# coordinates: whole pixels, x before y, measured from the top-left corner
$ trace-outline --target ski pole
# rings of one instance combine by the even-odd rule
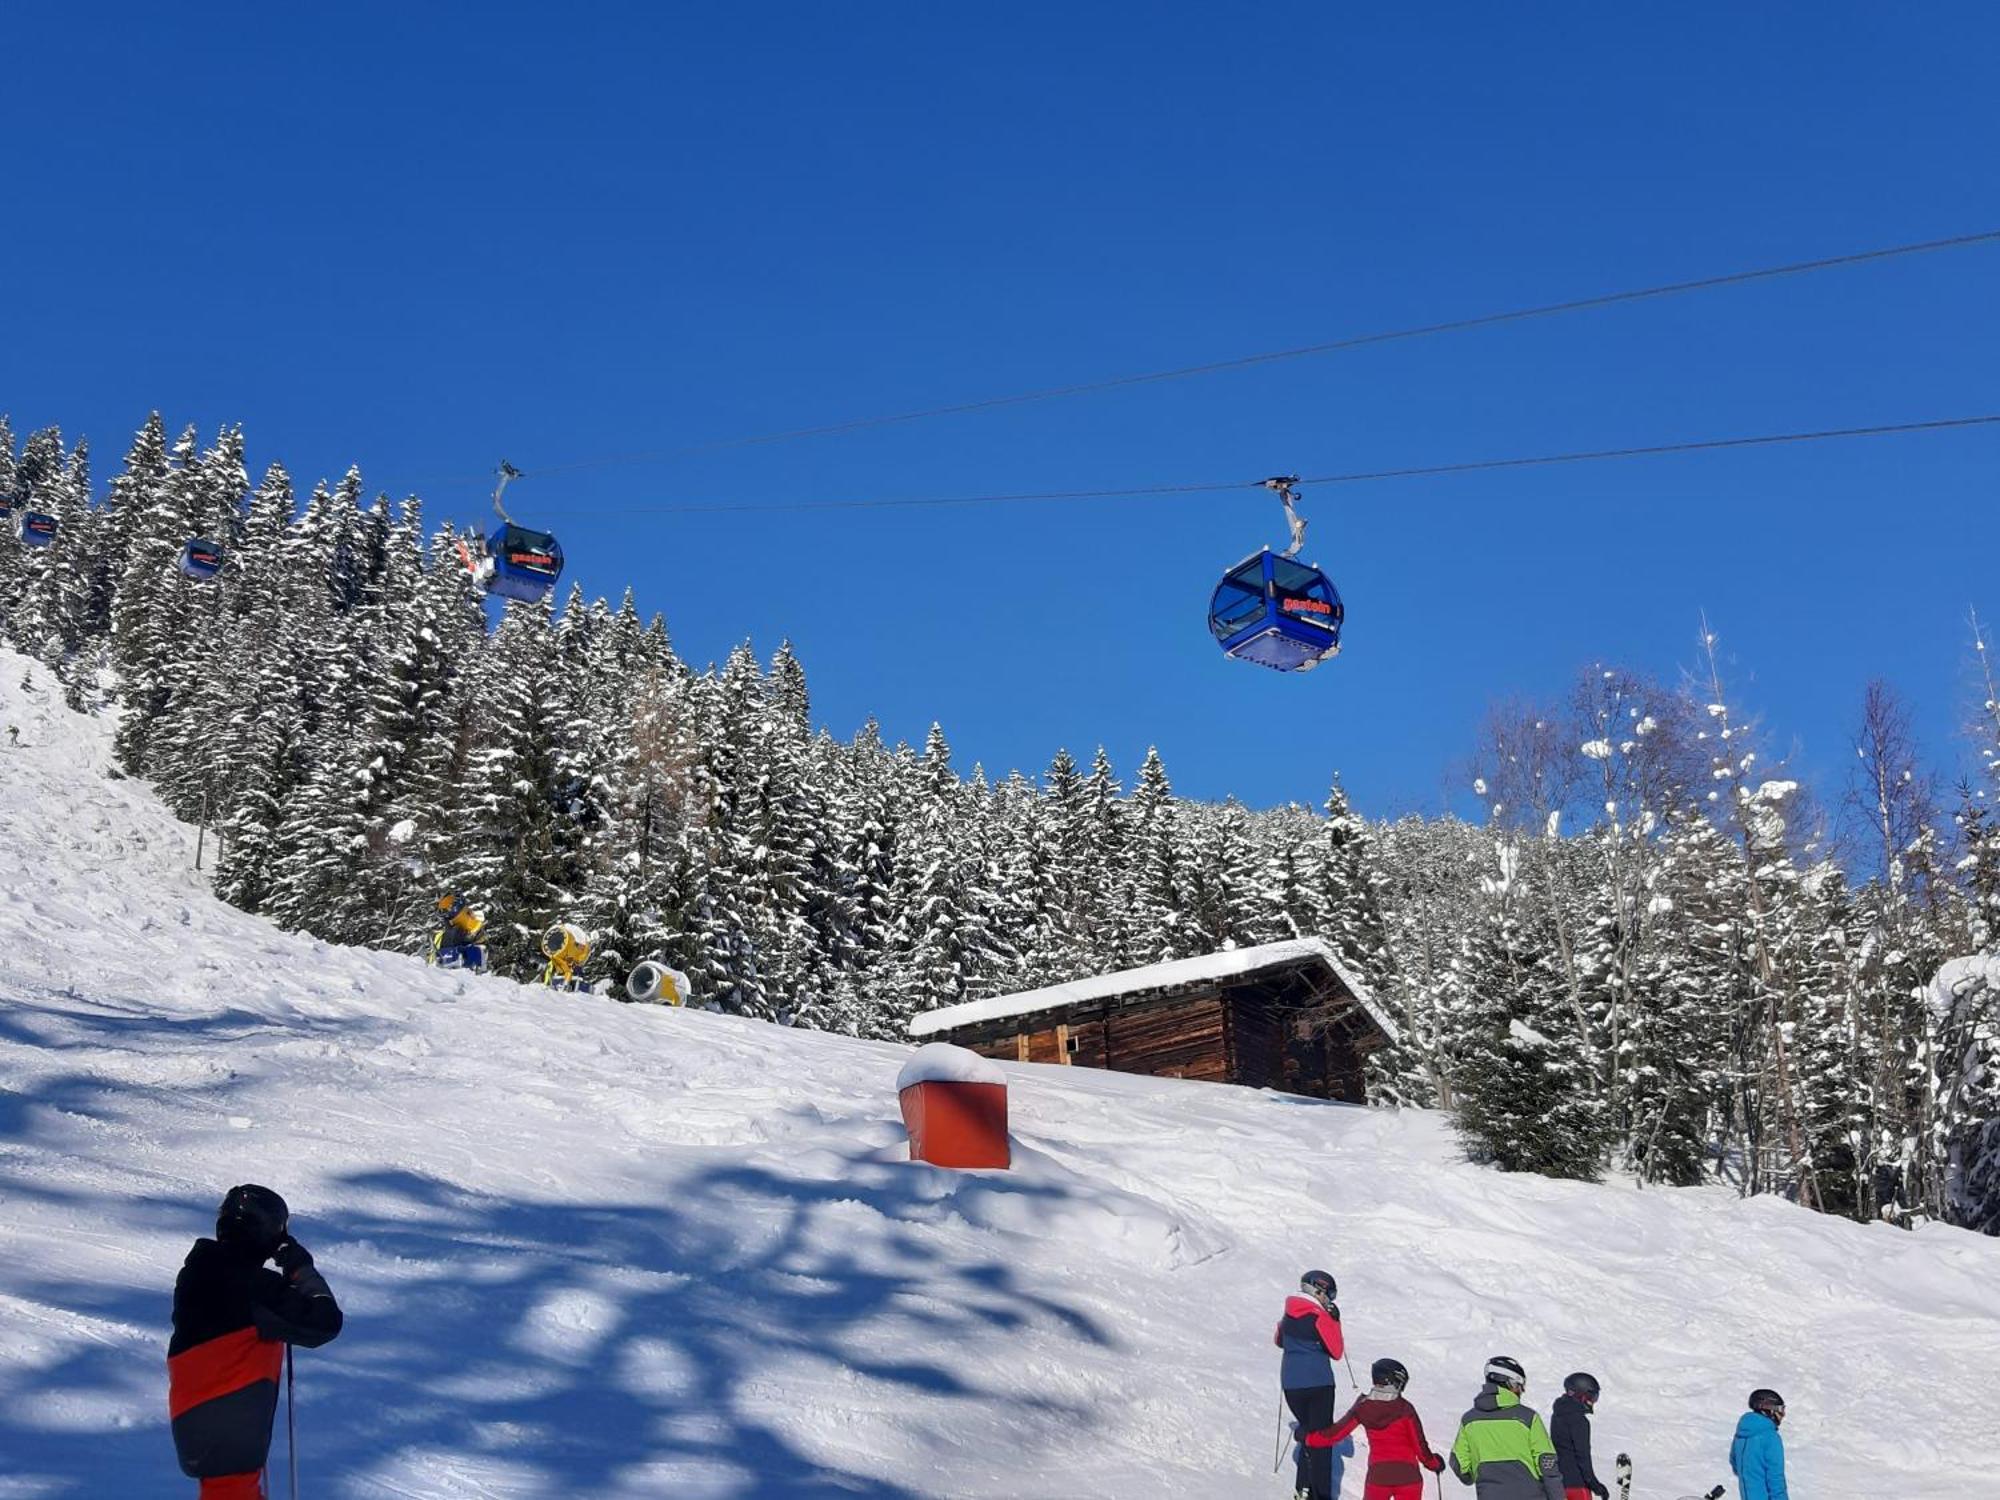
[[[1282,1464],[1284,1453],[1285,1418],[1286,1402],[1281,1388],[1278,1404],[1278,1425],[1276,1445],[1274,1455],[1273,1474],[1277,1473]]]
[[[288,1453],[290,1472],[290,1485],[292,1500],[298,1500],[298,1458],[296,1445],[295,1394],[293,1363],[293,1347],[288,1342],[286,1349]]]

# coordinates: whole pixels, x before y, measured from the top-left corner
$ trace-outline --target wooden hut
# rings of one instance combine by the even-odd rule
[[[913,1039],[949,1041],[989,1057],[1230,1083],[1357,1103],[1364,1102],[1364,1065],[1369,1052],[1396,1039],[1394,1024],[1323,942],[1309,939],[1238,948],[920,1013],[909,1025]]]

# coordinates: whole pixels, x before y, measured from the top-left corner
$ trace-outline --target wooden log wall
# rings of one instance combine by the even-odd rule
[[[1225,1033],[1225,1006],[1218,996],[1210,995],[1112,1011],[1108,1016],[1106,1044],[1115,1069],[1126,1072],[1223,1082],[1231,1081]]]
[[[1287,1081],[1284,1064],[1284,1024],[1268,1006],[1238,1003],[1230,1004],[1228,1013],[1231,1081],[1255,1088],[1271,1088],[1297,1092],[1295,1083]]]
[[[1365,1058],[1384,1038],[1345,991],[1316,985],[1304,974],[1296,973],[1105,1009],[1101,1004],[989,1023],[943,1037],[994,1059],[1095,1067],[1138,1074],[1234,1083],[1321,1098],[1365,1102]]]

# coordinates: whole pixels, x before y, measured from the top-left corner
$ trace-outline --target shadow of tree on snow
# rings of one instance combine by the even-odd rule
[[[1034,1289],[1001,1262],[949,1263],[921,1230],[987,1195],[1061,1199],[1066,1189],[999,1176],[957,1177],[943,1196],[935,1170],[858,1155],[840,1160],[831,1178],[725,1161],[673,1180],[668,1201],[555,1203],[467,1190],[420,1172],[384,1169],[342,1178],[326,1198],[345,1207],[300,1226],[349,1313],[340,1341],[299,1357],[302,1470],[315,1494],[362,1497],[587,1495],[622,1490],[698,1499],[777,1494],[809,1500],[852,1495],[904,1500],[952,1493],[959,1464],[1007,1465],[1009,1453],[975,1450],[954,1430],[975,1414],[996,1418],[997,1430],[1044,1443],[1087,1416],[1085,1408],[1040,1392],[983,1388],[967,1346],[1022,1337],[1103,1349],[1113,1340],[1092,1318]],[[76,1343],[27,1382],[38,1396],[67,1396],[86,1415],[64,1432],[26,1425],[18,1402],[0,1397],[0,1452],[20,1456],[37,1498],[183,1493],[165,1423],[164,1350],[174,1264],[153,1293],[54,1279],[26,1288],[39,1302],[77,1314],[159,1329],[159,1343],[140,1355],[127,1339]],[[37,1191],[95,1224],[187,1224],[190,1205],[157,1197],[100,1201],[70,1186],[43,1183]],[[912,1488],[845,1467],[837,1455],[861,1413],[869,1445],[889,1440],[936,1463],[936,1481]],[[156,1426],[90,1425],[87,1414],[150,1391],[161,1416]],[[284,1466],[282,1429],[273,1448],[274,1478]],[[69,1079],[43,1105],[69,1105]],[[5,1193],[29,1185],[7,1171]]]

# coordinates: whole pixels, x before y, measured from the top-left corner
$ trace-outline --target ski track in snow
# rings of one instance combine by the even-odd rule
[[[108,779],[108,725],[68,714],[48,674],[0,652],[0,723],[22,730],[0,771],[0,1500],[189,1495],[165,1430],[164,1343],[172,1277],[227,1186],[246,1179],[278,1187],[349,1314],[342,1338],[299,1359],[302,1473],[308,1494],[352,1500],[596,1496],[1238,1500],[1287,1492],[1271,1471],[1277,1370],[1269,1335],[1283,1296],[1310,1263],[1336,1272],[1355,1368],[1385,1353],[1404,1359],[1434,1442],[1447,1443],[1489,1353],[1520,1356],[1543,1411],[1568,1369],[1590,1367],[1607,1387],[1595,1430],[1599,1458],[1635,1453],[1639,1500],[1701,1492],[1726,1478],[1726,1446],[1745,1392],[1762,1383],[1785,1391],[1794,1491],[1805,1500],[1954,1500],[1993,1489],[1983,1461],[2000,1369],[2000,1243],[1952,1230],[1856,1226],[1718,1189],[1664,1191],[1508,1177],[1462,1162],[1444,1121],[1203,1085],[1009,1064],[1018,1165],[1008,1174],[954,1174],[904,1162],[893,1083],[909,1049],[532,989],[286,934],[215,901],[191,865],[194,837],[134,781]]]

